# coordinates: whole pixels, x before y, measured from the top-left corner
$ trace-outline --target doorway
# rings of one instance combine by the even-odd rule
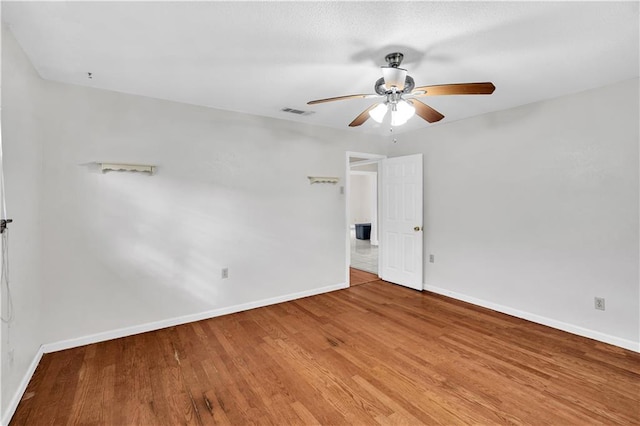
[[[423,156],[419,154],[389,158],[381,155],[361,153],[347,152],[346,157],[346,272],[346,282],[350,282],[352,266],[361,261],[360,254],[367,254],[368,269],[373,270],[380,279],[417,290],[423,290],[423,192]],[[355,189],[351,187],[351,182],[358,176],[374,173],[373,165],[375,165],[375,190],[371,190],[374,194],[369,202],[373,207],[369,212],[359,216],[351,211],[353,202],[351,196]],[[357,240],[368,240],[368,245]],[[370,220],[370,222],[357,223],[361,220]],[[362,238],[357,237],[362,233]]]
[[[347,241],[347,251],[348,279],[351,285],[377,280],[379,269],[378,224],[378,162],[385,157],[377,154],[347,152],[346,191]]]
[[[350,199],[350,241],[351,267],[360,270],[376,274],[378,273],[378,248],[377,199],[377,164],[373,163],[362,166],[351,166],[349,195]]]

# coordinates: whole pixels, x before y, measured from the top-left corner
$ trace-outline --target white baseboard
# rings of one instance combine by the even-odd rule
[[[6,411],[3,416],[1,422],[3,426],[8,425],[19,404],[36,369],[44,353],[42,345],[37,352],[24,375],[19,385],[19,386],[9,404]]]
[[[133,335],[211,318],[298,299],[347,288],[350,286],[345,283],[337,284],[314,289],[232,306],[174,318],[113,330],[42,345],[31,363],[2,418],[2,425],[8,425],[41,359],[44,354],[100,342]]]
[[[516,309],[480,299],[434,286],[423,284],[424,291],[425,290],[496,311],[533,322],[571,333],[580,336],[589,338],[616,346],[636,352],[640,352],[640,343],[610,335],[596,331],[560,321]]]
[[[348,284],[342,283],[337,284],[314,289],[256,301],[207,311],[143,324],[134,326],[117,329],[51,343],[43,344],[44,353],[49,353],[72,348],[119,338],[161,329],[174,326],[207,319],[243,311],[307,297],[342,289],[347,288]]]

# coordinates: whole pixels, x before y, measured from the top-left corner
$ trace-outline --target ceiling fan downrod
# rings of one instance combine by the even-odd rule
[[[402,53],[396,52],[385,55],[385,59],[389,66],[395,68],[399,67],[404,57]]]

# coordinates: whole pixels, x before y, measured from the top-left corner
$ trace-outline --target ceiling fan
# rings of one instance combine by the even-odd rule
[[[441,113],[415,98],[425,96],[492,94],[496,87],[490,82],[447,84],[415,87],[414,79],[407,74],[407,70],[399,67],[404,57],[402,53],[395,52],[385,56],[388,66],[381,66],[383,77],[377,80],[374,87],[376,94],[357,94],[314,100],[306,104],[310,105],[341,100],[361,98],[384,98],[384,100],[372,105],[356,117],[348,126],[353,127],[360,126],[370,117],[380,124],[389,110],[391,112],[391,126],[400,126],[415,114],[430,123],[434,123],[445,117]]]

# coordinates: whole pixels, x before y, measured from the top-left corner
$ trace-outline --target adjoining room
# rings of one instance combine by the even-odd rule
[[[356,157],[350,157],[349,179],[350,238],[350,267],[374,274],[378,274],[378,190],[378,165],[376,160],[369,160]]]

